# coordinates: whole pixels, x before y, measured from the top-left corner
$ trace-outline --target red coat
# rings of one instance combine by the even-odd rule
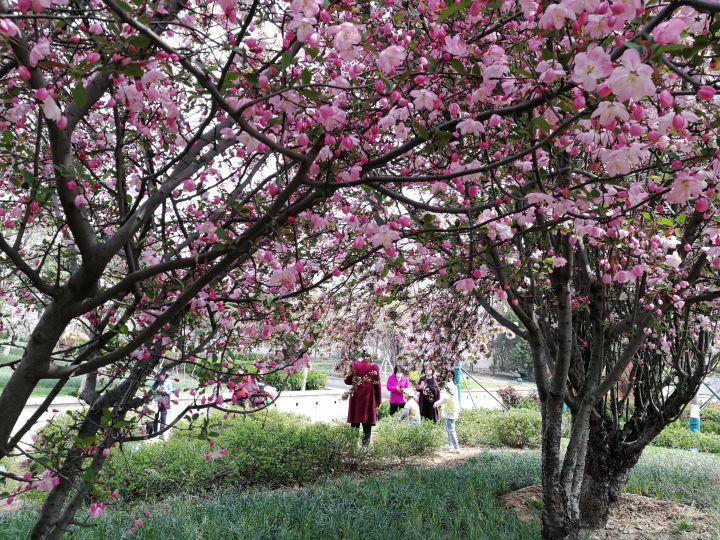
[[[377,364],[364,361],[355,361],[351,366],[351,374],[345,377],[345,384],[355,386],[349,398],[348,424],[362,423],[375,425],[377,420],[376,412],[381,403],[380,371]]]

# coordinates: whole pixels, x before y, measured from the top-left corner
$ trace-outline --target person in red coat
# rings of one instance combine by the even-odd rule
[[[365,446],[370,440],[372,428],[377,422],[377,409],[381,403],[381,391],[379,366],[371,361],[368,354],[362,354],[361,359],[352,363],[349,374],[345,377],[344,383],[352,386],[349,392],[348,422],[354,428],[363,427],[363,436],[362,441]]]

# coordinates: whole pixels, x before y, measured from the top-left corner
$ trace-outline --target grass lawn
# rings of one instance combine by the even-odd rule
[[[538,538],[538,525],[522,523],[497,503],[498,495],[539,482],[539,453],[535,451],[490,450],[460,466],[446,469],[430,469],[410,468],[390,474],[373,475],[361,480],[344,478],[325,481],[304,489],[288,490],[221,490],[202,497],[178,495],[158,502],[148,502],[121,509],[114,509],[92,529],[76,530],[72,538],[120,538],[128,536],[133,522],[145,512],[151,513],[134,537],[146,539],[199,539],[203,538],[284,539],[317,538],[377,539],[432,538],[523,539]],[[720,464],[715,456],[655,448],[649,448],[632,474],[628,486],[629,491],[691,504],[714,513],[720,512]],[[26,536],[33,517],[29,511],[0,515],[0,538],[10,540]]]

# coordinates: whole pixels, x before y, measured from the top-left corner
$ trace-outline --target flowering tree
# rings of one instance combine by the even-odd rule
[[[213,398],[195,406],[222,407],[248,364],[228,361],[223,351],[241,352],[265,340],[273,354],[258,369],[297,365],[323,312],[292,310],[300,293],[337,284],[373,256],[377,292],[401,286],[410,269],[475,300],[531,343],[543,408],[544,536],[554,538],[576,537],[590,417],[654,331],[660,344],[669,315],[689,311],[690,328],[702,328],[701,312],[714,297],[716,173],[715,109],[716,3],[700,0],[672,1],[645,8],[639,1],[484,2],[321,3],[314,1],[127,2],[100,0],[80,5],[59,0],[1,0],[3,135],[0,159],[2,290],[7,303],[22,314],[35,313],[38,320],[0,400],[0,457],[15,451],[36,418],[12,434],[22,408],[40,379],[59,379],[39,415],[71,376],[88,376],[82,394],[91,406],[78,439],[46,478],[18,476],[21,482],[52,490],[33,535],[57,538],[68,527],[94,480],[84,469],[97,470],[123,430],[130,410],[142,416],[141,388],[147,376],[163,376],[169,353],[193,364],[200,355]],[[573,409],[573,436],[562,466],[559,458],[561,403]],[[81,320],[92,339],[78,347],[59,347],[64,331]],[[509,300],[521,327],[499,317],[486,294]],[[593,316],[590,334],[575,328],[583,297]],[[568,382],[572,373],[582,383],[578,394]],[[582,335],[593,336],[593,347],[582,348]]]
[[[709,3],[665,4],[647,11],[636,3],[563,2],[542,7],[526,2],[511,24],[528,29],[526,49],[495,27],[479,49],[461,47],[457,34],[445,40],[448,55],[480,60],[478,75],[493,74],[466,99],[472,104],[515,98],[522,88],[537,96],[531,106],[510,117],[486,116],[462,100],[445,100],[451,115],[454,105],[461,118],[445,142],[454,152],[427,153],[427,161],[404,164],[393,190],[380,189],[417,223],[433,224],[434,232],[416,237],[428,251],[415,259],[418,273],[436,272],[436,282],[475,300],[501,323],[530,343],[543,411],[543,535],[549,538],[576,538],[581,520],[581,500],[596,502],[595,515],[585,514],[586,523],[597,526],[607,518],[607,506],[647,443],[684,408],[713,364],[707,353],[719,283],[716,276],[718,232],[712,209],[716,200],[717,143],[711,132],[716,125],[714,44],[706,37],[717,32],[710,14],[719,7]],[[563,459],[559,453],[563,403],[569,405],[573,418],[570,443]],[[624,425],[617,411],[628,403],[628,393],[617,392],[620,385],[636,388],[632,395],[640,401],[637,415]],[[451,25],[458,32],[489,6],[477,2]],[[506,318],[492,306],[494,300],[507,301],[520,325]],[[441,173],[431,171],[441,156],[448,158]],[[506,54],[509,42],[528,56]],[[434,181],[429,193],[418,187],[420,181]],[[478,150],[476,161],[469,161],[469,149]]]

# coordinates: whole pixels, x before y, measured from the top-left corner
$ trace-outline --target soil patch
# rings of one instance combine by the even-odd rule
[[[690,506],[670,501],[656,499],[639,495],[626,493],[612,511],[606,529],[589,531],[589,540],[659,540],[672,539],[695,540],[709,540],[717,537],[717,523],[712,515]],[[539,520],[542,508],[542,488],[536,485],[527,487],[504,495],[500,498],[504,505],[513,510],[522,521]]]

